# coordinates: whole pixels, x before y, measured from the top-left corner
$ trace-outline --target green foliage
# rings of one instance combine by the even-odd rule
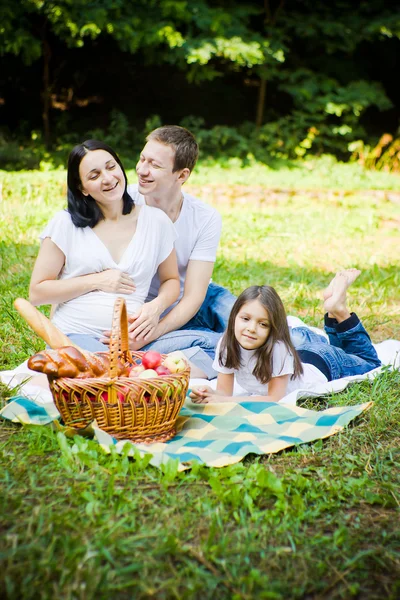
[[[358,140],[349,145],[349,150],[353,153],[351,158],[364,167],[374,170],[380,170],[390,172],[400,172],[400,138],[393,139],[392,135],[386,134],[379,140],[377,145],[373,148],[365,144],[362,140]]]
[[[374,106],[381,110],[387,110],[393,106],[378,82],[353,81],[343,87],[338,80],[321,74],[317,75],[307,69],[299,69],[291,73],[281,72],[279,76],[282,81],[279,87],[293,97],[294,108],[289,115],[274,122],[269,123],[263,127],[263,140],[273,140],[271,151],[279,155],[292,157],[305,155],[309,153],[320,153],[331,152],[345,157],[349,150],[349,143],[358,138],[366,136],[366,132],[360,124],[360,118],[367,109]]]
[[[15,54],[30,65],[39,59],[56,38],[63,45],[67,62],[69,49],[114,41],[122,52],[138,55],[150,69],[168,63],[183,72],[191,85],[228,76],[233,72],[241,73],[243,78],[256,84],[263,80],[268,82],[263,124],[259,131],[244,122],[236,130],[223,124],[213,130],[201,132],[204,151],[209,153],[227,150],[227,156],[239,155],[242,159],[247,155],[292,158],[329,152],[343,158],[350,156],[348,146],[358,140],[371,144],[361,120],[370,108],[386,112],[392,105],[381,83],[367,79],[359,57],[364,44],[382,44],[386,41],[400,39],[399,14],[382,0],[371,3],[355,3],[345,0],[339,4],[288,1],[287,3],[226,1],[222,2],[154,0],[95,2],[60,0],[22,0],[18,3],[4,0],[0,8],[0,54]],[[110,121],[116,129],[106,135],[120,145],[119,150],[122,154],[131,147],[138,126],[132,127],[130,114],[126,117],[116,109],[110,115]],[[27,165],[37,165],[37,152],[28,150],[26,154]],[[6,164],[18,166],[15,146]],[[58,85],[51,80],[46,91],[47,97]],[[58,147],[67,141],[58,135]],[[273,106],[270,97],[278,97]],[[259,97],[261,113],[263,101]],[[279,106],[282,97],[284,109]]]

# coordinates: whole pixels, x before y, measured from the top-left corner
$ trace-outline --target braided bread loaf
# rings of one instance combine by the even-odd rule
[[[83,354],[77,347],[67,346],[54,350],[48,350],[37,353],[28,360],[28,367],[33,370],[44,373],[53,379],[61,377],[65,377],[82,379],[108,376],[110,363],[108,354],[95,354],[87,352]],[[117,365],[118,371],[117,376],[127,376],[131,365],[125,365],[119,360]]]

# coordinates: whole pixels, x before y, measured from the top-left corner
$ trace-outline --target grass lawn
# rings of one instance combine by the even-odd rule
[[[82,438],[70,440],[48,428],[19,427],[0,420],[1,502],[0,597],[11,599],[209,599],[399,599],[400,593],[400,372],[386,372],[372,382],[357,383],[343,393],[303,402],[305,407],[314,409],[373,401],[375,405],[342,433],[327,439],[261,458],[249,457],[242,463],[218,470],[195,466],[190,472],[178,473],[172,461],[160,472],[142,460],[135,461],[119,455],[105,455],[96,443]],[[321,325],[320,291],[338,268],[356,266],[363,272],[350,291],[351,308],[362,317],[374,341],[400,337],[399,207],[397,194],[372,193],[368,190],[399,190],[399,176],[364,172],[356,166],[338,165],[328,159],[278,171],[254,165],[245,169],[202,166],[187,189],[216,205],[223,215],[223,235],[213,280],[238,293],[250,284],[272,283],[282,296],[289,314],[299,315],[311,325]],[[65,202],[65,172],[0,173],[0,335],[2,352],[0,369],[12,368],[43,346],[13,310],[12,303],[16,296],[27,297],[30,273],[38,248],[37,235],[48,220]],[[265,468],[273,474],[267,487],[260,484]],[[11,392],[0,384],[2,402]]]

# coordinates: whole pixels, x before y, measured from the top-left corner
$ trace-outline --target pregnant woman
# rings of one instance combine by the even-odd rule
[[[125,299],[128,313],[139,314],[143,334],[151,334],[158,322],[160,314],[178,298],[180,286],[174,246],[176,235],[173,224],[163,211],[146,205],[136,206],[127,192],[127,178],[119,157],[107,144],[94,140],[89,140],[71,150],[68,162],[68,207],[55,215],[40,236],[42,242],[32,275],[30,286],[30,301],[35,305],[56,304],[52,317],[53,323],[75,343],[86,350],[95,351],[108,349],[98,340],[110,329],[115,299],[120,296]],[[161,282],[158,297],[145,304],[151,280],[157,272]]]

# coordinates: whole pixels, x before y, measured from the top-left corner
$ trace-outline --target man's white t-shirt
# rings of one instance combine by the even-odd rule
[[[66,279],[99,272],[109,269],[118,269],[129,274],[135,282],[136,290],[131,294],[111,293],[100,291],[93,291],[58,305],[52,319],[53,323],[66,334],[75,333],[87,334],[100,338],[104,331],[111,328],[114,304],[117,297],[124,297],[129,314],[135,313],[146,300],[151,280],[158,267],[170,254],[173,249],[176,233],[172,222],[160,209],[143,206],[139,212],[136,231],[118,263],[114,261],[105,245],[90,227],[76,227],[72,222],[70,214],[64,210],[57,213],[40,235],[40,239],[50,238],[60,249],[65,256],[65,264],[58,279]]]
[[[182,297],[187,268],[190,260],[215,262],[222,226],[222,220],[220,215],[214,208],[189,194],[183,192],[183,202],[180,214],[174,225],[178,237],[175,243],[180,279],[180,294],[179,299]],[[145,197],[139,193],[137,184],[128,185],[127,191],[136,205],[145,205]],[[160,284],[157,273],[153,278],[150,288],[148,299],[152,300],[157,296]]]
[[[268,384],[261,384],[253,374],[256,363],[255,350],[249,350],[241,349],[241,361],[242,365],[238,370],[225,368],[220,362],[219,359],[221,339],[217,346],[213,367],[217,372],[225,374],[234,374],[236,382],[251,395],[260,395],[264,396],[268,395]],[[326,383],[327,379],[323,373],[312,364],[302,363],[304,374],[294,379],[289,379],[286,395],[297,389],[311,389],[317,384],[322,383]],[[288,352],[287,348],[283,342],[278,342],[274,345],[272,357],[273,362],[272,377],[277,377],[285,375],[292,375],[294,372],[294,362],[292,354]]]

